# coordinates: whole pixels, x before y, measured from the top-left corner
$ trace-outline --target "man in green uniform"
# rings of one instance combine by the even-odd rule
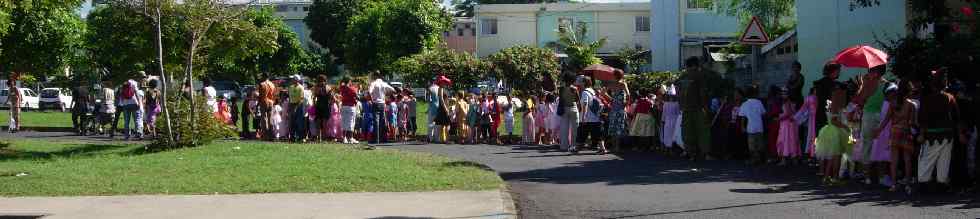
[[[713,160],[711,148],[710,135],[710,125],[713,115],[709,112],[708,107],[712,96],[717,96],[716,91],[721,79],[716,73],[703,69],[698,57],[690,57],[685,62],[686,72],[677,82],[679,88],[681,109],[683,114],[682,121],[682,138],[691,159],[695,160],[703,156],[707,160]]]

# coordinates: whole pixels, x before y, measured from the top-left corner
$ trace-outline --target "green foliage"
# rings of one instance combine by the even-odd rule
[[[625,75],[625,79],[629,87],[634,90],[649,89],[653,90],[662,85],[667,85],[672,84],[683,74],[680,72],[661,71],[663,72],[650,72],[635,74]]]
[[[507,48],[489,56],[487,60],[491,62],[499,78],[515,90],[528,91],[536,91],[541,89],[543,79],[547,76],[553,79],[558,78],[559,68],[559,62],[553,51],[549,49],[520,45]]]
[[[154,68],[145,68],[156,62],[156,50],[153,24],[151,20],[133,9],[121,6],[116,2],[111,2],[107,5],[98,7],[89,14],[86,20],[89,30],[85,36],[87,58],[92,62],[93,68],[104,69],[107,73],[103,79],[118,82],[132,78],[135,72]],[[184,38],[180,31],[181,21],[173,17],[163,17],[161,29],[164,49],[164,63],[179,63],[183,56]],[[95,73],[93,69],[89,69],[91,73]],[[166,8],[167,12],[172,11]]]
[[[345,54],[343,41],[346,39],[346,31],[351,18],[363,9],[364,5],[374,0],[314,0],[307,15],[304,19],[304,23],[310,28],[310,38],[319,45],[329,50],[329,54],[339,59],[338,61],[344,61]]]
[[[212,78],[252,83],[261,77],[263,73],[268,72],[274,75],[287,75],[299,73],[306,55],[295,33],[276,15],[271,7],[264,7],[259,9],[250,9],[245,12],[242,19],[229,22],[217,23],[209,32],[209,42],[214,45],[208,50],[209,72]]]
[[[301,63],[299,72],[303,75],[313,77],[320,74],[324,74],[331,77],[338,76],[341,74],[336,66],[332,56],[324,49],[312,46],[305,51],[306,55]]]
[[[753,16],[758,17],[764,26],[770,30],[784,26],[794,26],[790,24],[795,23],[795,0],[722,0],[715,4],[715,13],[738,17],[743,27],[747,25]],[[779,36],[776,34],[770,33],[770,35]]]
[[[597,57],[596,54],[601,47],[604,46],[607,40],[603,38],[597,41],[589,42],[587,40],[588,26],[584,23],[579,23],[573,27],[569,26],[562,27],[558,29],[559,37],[559,45],[569,57],[571,70],[575,71],[579,71],[590,65],[597,64],[601,64],[602,60]]]
[[[215,140],[234,136],[236,133],[234,126],[230,126],[218,121],[212,113],[210,113],[204,97],[198,96],[195,102],[194,109],[195,116],[190,117],[191,108],[190,102],[177,95],[169,95],[168,105],[170,108],[171,115],[174,120],[172,124],[176,143],[168,145],[165,138],[156,138],[154,142],[150,147],[161,149],[165,149],[200,146],[209,144]],[[162,136],[167,136],[167,130],[164,128],[160,128],[156,131]],[[157,120],[157,127],[162,127],[166,127],[165,120]],[[194,118],[193,122],[189,118]]]
[[[346,31],[344,40],[345,62],[356,72],[364,72],[378,70],[400,58],[421,52],[426,49],[433,48],[438,45],[441,39],[441,33],[449,28],[452,22],[451,17],[435,2],[427,0],[391,0],[393,1],[375,2],[367,3],[364,9],[352,17]]]
[[[0,71],[15,71],[40,76],[44,76],[62,72],[71,60],[75,51],[83,45],[82,36],[85,31],[85,25],[74,11],[81,3],[77,0],[62,1],[52,0],[37,0],[33,1],[0,2],[0,6],[14,6],[8,8],[0,9],[0,20],[5,20],[0,26],[0,32],[5,32],[0,39]]]
[[[628,66],[627,73],[636,73],[641,66],[647,63],[648,56],[643,56],[638,48],[630,46],[626,46],[615,52],[615,54],[619,60]]]
[[[454,88],[459,89],[463,89],[475,87],[479,81],[485,78],[489,71],[489,64],[484,62],[469,54],[460,52],[440,46],[433,49],[425,51],[421,53],[406,57],[401,58],[389,67],[387,71],[399,74],[408,82],[413,84],[418,87],[424,87],[428,85],[437,74],[441,73],[452,79]]]

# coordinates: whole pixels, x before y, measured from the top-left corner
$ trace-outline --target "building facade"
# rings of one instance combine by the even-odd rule
[[[506,48],[519,45],[525,45],[539,47],[544,47],[558,43],[558,29],[562,26],[569,26],[586,25],[588,30],[586,40],[607,39],[607,43],[599,50],[599,54],[610,54],[624,47],[634,47],[643,50],[650,50],[650,3],[547,3],[543,4],[503,4],[477,5],[475,9],[475,22],[478,27],[476,41],[476,54],[480,57],[484,57]]]
[[[881,1],[879,6],[851,10],[848,0],[823,0],[819,1],[796,1],[798,24],[797,30],[799,46],[798,58],[802,65],[807,87],[811,86],[813,81],[822,77],[822,66],[842,49],[857,45],[870,45],[877,48],[881,48],[876,39],[896,39],[906,36],[909,32],[906,26],[908,19],[905,1]],[[839,78],[845,80],[864,70],[846,67]]]
[[[713,11],[715,0],[655,0],[649,5],[653,34],[650,43],[651,47],[652,65],[653,70],[662,71],[675,71],[680,69],[682,60],[691,56],[706,57],[705,48],[713,45],[726,44],[734,41],[737,33],[741,28],[737,18],[718,14]]]
[[[454,18],[454,22],[451,30],[444,32],[443,35],[444,41],[447,47],[458,52],[463,52],[469,54],[476,54],[476,41],[477,29],[476,22],[471,18]]]
[[[298,39],[304,48],[317,44],[310,39],[310,30],[306,25],[303,20],[308,13],[312,5],[312,0],[260,0],[256,2],[256,7],[272,7],[276,15],[280,16],[285,24],[296,34]]]

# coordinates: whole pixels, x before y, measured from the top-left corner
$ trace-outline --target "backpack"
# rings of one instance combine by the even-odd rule
[[[132,85],[132,84],[127,82],[124,85],[121,93],[124,99],[130,99],[134,97],[135,95],[135,90]]]
[[[588,108],[589,112],[593,113],[594,115],[598,115],[602,113],[603,105],[601,101],[600,103],[599,97],[594,94],[596,93],[589,91],[585,91],[590,93],[593,97],[589,104]]]

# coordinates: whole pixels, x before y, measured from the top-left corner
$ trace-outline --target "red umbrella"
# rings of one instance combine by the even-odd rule
[[[863,68],[872,68],[877,66],[886,64],[888,61],[888,54],[878,49],[868,46],[860,45],[844,49],[835,56],[834,61],[846,67]]]
[[[452,85],[452,80],[442,75],[441,75],[437,77],[436,82],[437,85],[445,87],[448,87]]]
[[[595,64],[589,66],[582,70],[582,74],[590,76],[594,79],[606,81],[615,80],[614,72],[616,71],[616,68],[601,64]]]

